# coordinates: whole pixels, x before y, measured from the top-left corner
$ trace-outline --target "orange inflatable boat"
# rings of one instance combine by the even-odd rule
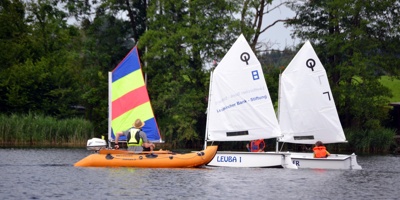
[[[213,159],[216,154],[218,146],[209,146],[204,150],[196,152],[184,153],[181,154],[168,151],[154,151],[153,153],[147,152],[138,154],[125,150],[102,149],[97,152],[90,155],[86,157],[74,164],[74,166],[79,167],[127,167],[150,168],[190,168],[199,167],[203,166],[207,164]]]

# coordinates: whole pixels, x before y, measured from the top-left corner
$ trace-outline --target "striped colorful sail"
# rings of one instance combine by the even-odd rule
[[[110,113],[109,120],[111,121],[110,126],[111,126],[109,136],[110,141],[115,140],[115,133],[127,130],[127,129],[131,128],[136,119],[140,119],[145,122],[145,126],[142,129],[146,134],[149,140],[153,142],[161,141],[158,127],[154,115],[147,90],[144,80],[139,58],[137,47],[135,46],[128,54],[111,73],[109,77],[109,91]],[[126,137],[120,137],[119,140],[126,140]]]

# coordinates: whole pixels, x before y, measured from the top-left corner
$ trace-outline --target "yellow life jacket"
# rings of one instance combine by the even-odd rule
[[[127,146],[142,146],[143,142],[143,140],[140,136],[139,131],[140,133],[140,129],[132,128],[131,127],[130,132],[127,137],[127,142],[128,140]]]

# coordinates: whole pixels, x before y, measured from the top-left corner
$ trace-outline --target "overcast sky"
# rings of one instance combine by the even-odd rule
[[[265,31],[261,36],[259,42],[266,42],[270,45],[272,45],[271,49],[278,49],[283,50],[286,46],[291,47],[299,43],[301,41],[298,39],[292,39],[290,35],[293,29],[289,28],[285,28],[282,22],[279,22],[272,27]],[[279,19],[285,19],[289,17],[294,17],[295,13],[290,9],[285,6],[281,6],[280,8],[272,11],[268,14],[264,16],[263,23],[265,27],[272,24],[275,21]],[[275,0],[272,6],[281,2],[279,1],[280,0]]]

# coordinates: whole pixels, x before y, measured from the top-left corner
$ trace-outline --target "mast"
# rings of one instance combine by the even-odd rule
[[[208,118],[210,111],[209,113],[211,99],[212,89],[212,83],[213,77],[212,79],[213,75],[213,70],[211,70],[210,75],[209,92],[207,108],[206,115],[207,113],[206,127],[205,134],[204,145],[204,149],[208,148],[207,147],[207,140],[208,132],[209,116]]]
[[[111,98],[112,92],[112,72],[108,72],[108,144],[111,149],[112,132],[111,129],[112,131],[111,119],[112,121],[112,96]]]
[[[280,104],[281,94],[281,80],[280,82],[282,74],[282,73],[279,74],[278,87],[278,111],[277,113],[278,117],[277,115],[278,119],[278,124],[280,121],[280,108],[281,102]],[[279,138],[276,138],[276,152],[280,151],[279,150]]]

